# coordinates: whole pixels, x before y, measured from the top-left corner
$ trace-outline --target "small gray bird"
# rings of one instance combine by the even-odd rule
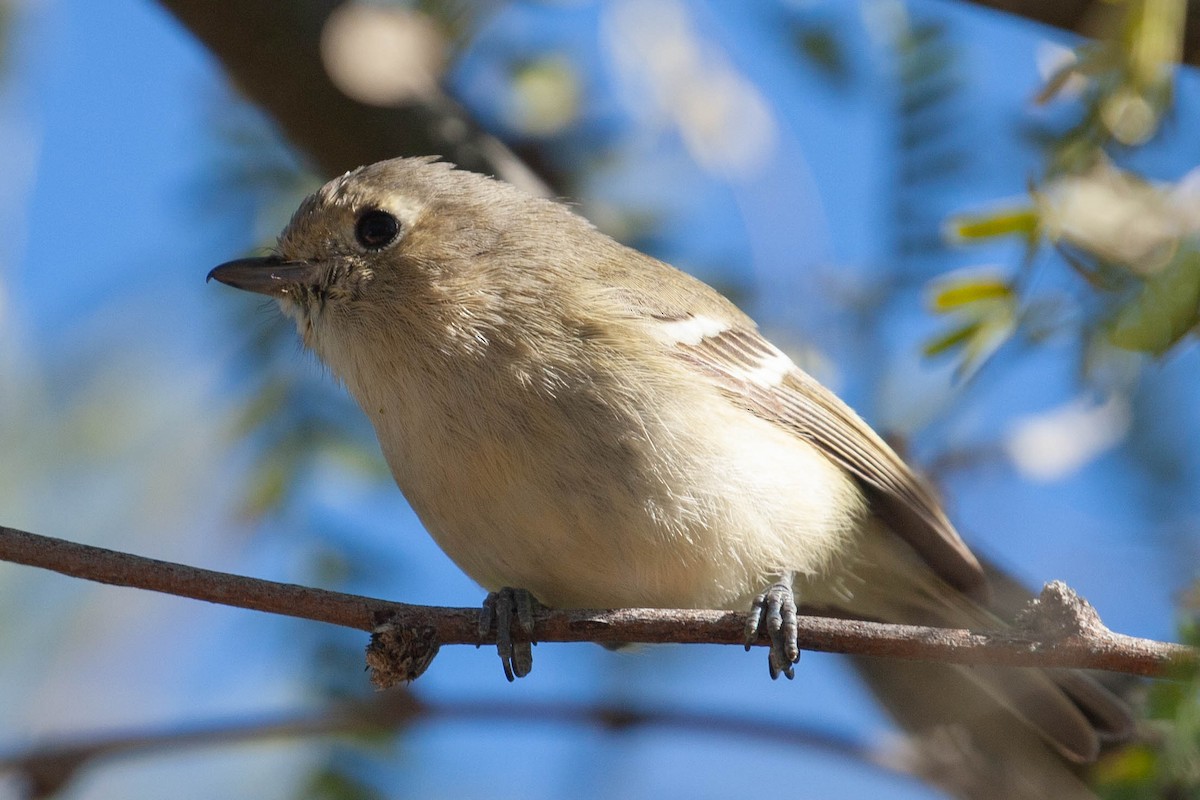
[[[989,601],[992,577],[955,531],[932,492],[864,421],[762,336],[753,321],[706,284],[611,239],[561,204],[527,195],[506,184],[425,157],[378,162],[333,180],[303,202],[270,257],[232,260],[209,273],[224,284],[275,297],[309,346],[347,386],[371,420],[395,480],[435,540],[468,575],[499,597],[500,637],[528,595],[551,607],[680,607],[754,610],[748,637],[770,633],[770,674],[794,675],[797,602],[818,613],[904,623],[996,629],[1004,626]],[[984,714],[1034,732],[1075,762],[1095,759],[1103,738],[1127,731],[1130,721],[1123,703],[1081,672],[911,665],[862,667],[881,686],[899,674],[940,681],[974,698],[931,715]],[[528,655],[502,650],[509,676],[529,670]],[[896,714],[917,726],[930,714]]]

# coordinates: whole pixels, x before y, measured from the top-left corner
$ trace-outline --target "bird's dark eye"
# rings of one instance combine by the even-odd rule
[[[355,235],[359,244],[368,250],[378,250],[390,244],[396,237],[400,230],[400,224],[396,217],[385,211],[377,209],[373,209],[363,212],[358,218],[355,228]]]

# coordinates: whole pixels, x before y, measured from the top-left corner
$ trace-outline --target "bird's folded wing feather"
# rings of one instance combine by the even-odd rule
[[[983,569],[945,515],[932,491],[856,413],[764,338],[750,323],[730,322],[689,314],[657,317],[662,325],[675,327],[674,352],[708,380],[713,381],[728,398],[763,419],[786,428],[806,440],[857,478],[868,492],[873,512],[909,543],[940,577],[961,590],[980,595],[987,590]]]

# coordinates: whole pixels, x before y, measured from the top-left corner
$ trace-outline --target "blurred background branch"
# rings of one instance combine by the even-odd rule
[[[329,178],[358,166],[402,154],[439,154],[467,169],[496,175],[534,194],[548,194],[554,175],[539,175],[496,138],[484,132],[466,111],[442,91],[441,80],[451,42],[438,24],[423,13],[387,5],[354,7],[337,0],[299,0],[283,3],[261,0],[216,4],[195,0],[160,0],[164,6],[210,49],[242,92],[272,116],[287,138]],[[364,54],[369,59],[383,58],[385,74],[355,72],[352,65],[332,74],[328,66]],[[388,91],[398,73],[408,80]],[[348,85],[368,88],[347,92]],[[335,77],[345,76],[339,87]]]
[[[1057,0],[1053,2],[1042,2],[1038,0],[967,0],[977,5],[1019,16],[1033,21],[1052,26],[1084,36],[1093,37],[1104,33],[1101,21],[1114,4],[1103,0]],[[1183,41],[1182,62],[1194,66],[1200,65],[1200,12],[1193,6],[1188,9]]]
[[[317,711],[279,714],[263,719],[240,719],[175,725],[169,728],[76,735],[70,740],[43,742],[20,752],[0,753],[0,772],[16,773],[29,800],[51,797],[63,791],[86,770],[101,767],[116,759],[144,756],[173,749],[239,745],[269,739],[333,736],[353,737],[365,740],[384,734],[398,734],[417,726],[442,722],[515,723],[523,725],[586,726],[608,734],[623,734],[639,728],[671,730],[692,737],[714,736],[748,740],[759,746],[807,749],[896,775],[915,778],[913,757],[897,743],[866,743],[831,730],[821,729],[782,719],[699,713],[665,708],[568,703],[496,702],[484,699],[451,701],[425,700],[399,687],[363,700],[334,702]]]

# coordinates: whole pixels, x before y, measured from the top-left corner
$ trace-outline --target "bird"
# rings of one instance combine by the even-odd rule
[[[999,571],[973,554],[946,514],[936,493],[859,415],[766,339],[753,320],[709,285],[661,261],[617,242],[565,205],[431,157],[408,157],[366,165],[334,179],[303,201],[268,256],[235,259],[211,270],[209,279],[275,298],[303,341],[347,388],[370,419],[395,482],[439,547],[489,594],[481,624],[496,622],[507,678],[528,672],[532,657],[506,633],[512,624],[528,625],[534,603],[554,608],[662,607],[748,610],[747,642],[768,635],[770,675],[794,677],[797,609],[835,616],[960,628],[1002,629],[1008,625],[994,590],[1012,588]],[[1025,731],[1069,763],[1095,760],[1104,743],[1126,735],[1132,723],[1125,701],[1084,672],[862,662],[862,671],[893,700],[913,707],[895,716],[916,726],[979,707],[1000,727]],[[904,681],[949,686],[971,701],[919,700]]]

